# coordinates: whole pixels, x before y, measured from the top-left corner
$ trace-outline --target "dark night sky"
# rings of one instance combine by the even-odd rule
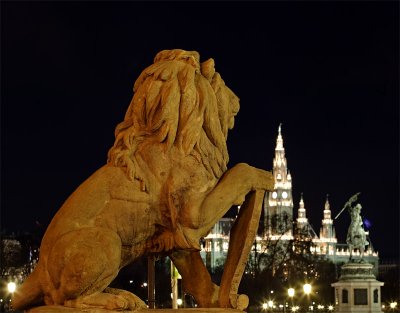
[[[361,191],[362,216],[373,222],[370,231],[372,242],[382,258],[399,257],[399,2],[391,2],[146,2],[2,2],[1,12],[1,228],[5,232],[34,229],[36,220],[45,227],[69,194],[94,171],[106,162],[107,151],[113,144],[115,126],[122,120],[130,100],[134,81],[160,50],[176,48],[199,51],[202,61],[212,56],[225,82],[241,98],[241,107],[235,127],[229,135],[230,167],[239,162],[245,162],[267,170],[271,170],[278,125],[281,121],[288,166],[293,176],[294,210],[296,216],[302,191],[308,216],[315,230],[319,232],[326,193],[330,195],[332,215],[336,215],[350,196]],[[347,212],[334,222],[339,240],[344,242],[349,220]]]

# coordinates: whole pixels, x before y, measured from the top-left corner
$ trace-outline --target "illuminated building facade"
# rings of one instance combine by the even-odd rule
[[[279,126],[272,172],[275,179],[275,186],[273,191],[265,194],[263,208],[263,217],[262,229],[257,236],[252,253],[262,253],[268,250],[266,248],[271,241],[278,241],[282,244],[287,244],[300,234],[304,235],[313,243],[310,249],[310,253],[324,256],[336,264],[344,263],[348,261],[350,254],[347,244],[342,244],[337,242],[336,234],[331,215],[330,203],[327,196],[322,212],[322,218],[319,236],[316,233],[309,222],[307,217],[305,204],[302,193],[297,214],[297,218],[294,223],[293,212],[292,177],[288,169],[287,164],[281,131],[281,126]],[[222,218],[214,227],[210,233],[204,239],[202,246],[201,255],[207,266],[212,269],[224,263],[227,254],[229,243],[229,231],[234,222],[234,218]],[[374,271],[377,275],[379,258],[370,241],[364,254],[365,261],[374,265]],[[358,256],[359,252],[353,252],[353,256]]]

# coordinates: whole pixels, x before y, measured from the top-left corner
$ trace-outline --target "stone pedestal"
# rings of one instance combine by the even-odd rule
[[[135,311],[113,311],[101,309],[92,308],[82,309],[78,309],[68,308],[60,306],[42,306],[25,311],[25,313],[247,313],[240,310],[235,309],[223,308],[193,308],[171,309],[143,309]]]
[[[341,269],[341,275],[338,282],[332,284],[331,286],[335,288],[335,297],[336,307],[335,312],[342,313],[381,313],[381,287],[385,283],[377,281],[373,273],[373,265],[368,263],[355,263],[351,262],[343,265]]]

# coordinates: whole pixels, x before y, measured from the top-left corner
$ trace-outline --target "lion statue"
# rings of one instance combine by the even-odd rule
[[[143,256],[162,254],[169,256],[182,275],[185,292],[193,295],[199,307],[238,307],[235,301],[222,301],[221,294],[233,280],[238,281],[233,267],[237,266],[240,256],[236,253],[223,287],[214,284],[200,256],[200,239],[206,236],[216,222],[234,205],[241,205],[250,194],[273,189],[274,182],[271,173],[242,163],[227,170],[228,152],[226,143],[228,132],[234,125],[234,119],[239,110],[239,99],[225,84],[220,75],[215,71],[213,58],[201,63],[198,52],[175,49],[162,51],[157,54],[153,63],[142,72],[134,84],[134,94],[123,121],[116,127],[114,144],[109,151],[107,163],[95,172],[72,193],[53,218],[42,240],[38,265],[14,295],[13,302],[14,309],[27,309],[37,306],[56,306],[80,309],[123,310],[133,311],[147,307],[143,301],[130,292],[108,287],[121,268]],[[247,219],[241,218],[243,226],[254,217],[250,209]],[[237,238],[246,237],[237,230]]]

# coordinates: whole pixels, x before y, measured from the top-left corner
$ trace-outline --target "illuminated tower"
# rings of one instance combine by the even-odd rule
[[[325,254],[333,254],[335,250],[337,241],[335,230],[331,216],[330,203],[329,205],[328,194],[327,197],[324,208],[323,215],[322,225],[320,231],[320,240],[319,238],[321,252]]]
[[[301,197],[299,205],[297,223],[297,227],[300,229],[304,229],[308,224],[308,220],[306,216],[306,211],[303,198],[303,194],[301,194]]]
[[[272,173],[275,180],[275,184],[273,192],[266,193],[264,200],[264,214],[265,236],[270,239],[275,240],[281,239],[285,240],[289,240],[293,239],[293,229],[292,225],[293,217],[292,182],[292,179],[290,173],[287,168],[287,162],[285,156],[285,151],[283,145],[283,141],[281,133],[281,125],[279,125],[275,151],[275,156],[273,162],[273,166]]]
[[[304,202],[303,197],[303,193],[301,193],[301,197],[299,205],[298,213],[298,217],[296,220],[296,227],[297,225],[295,237],[296,236],[300,236],[304,241],[304,239],[309,240],[314,240],[312,241],[318,240],[318,237],[315,232],[308,220],[306,216],[306,211]]]

